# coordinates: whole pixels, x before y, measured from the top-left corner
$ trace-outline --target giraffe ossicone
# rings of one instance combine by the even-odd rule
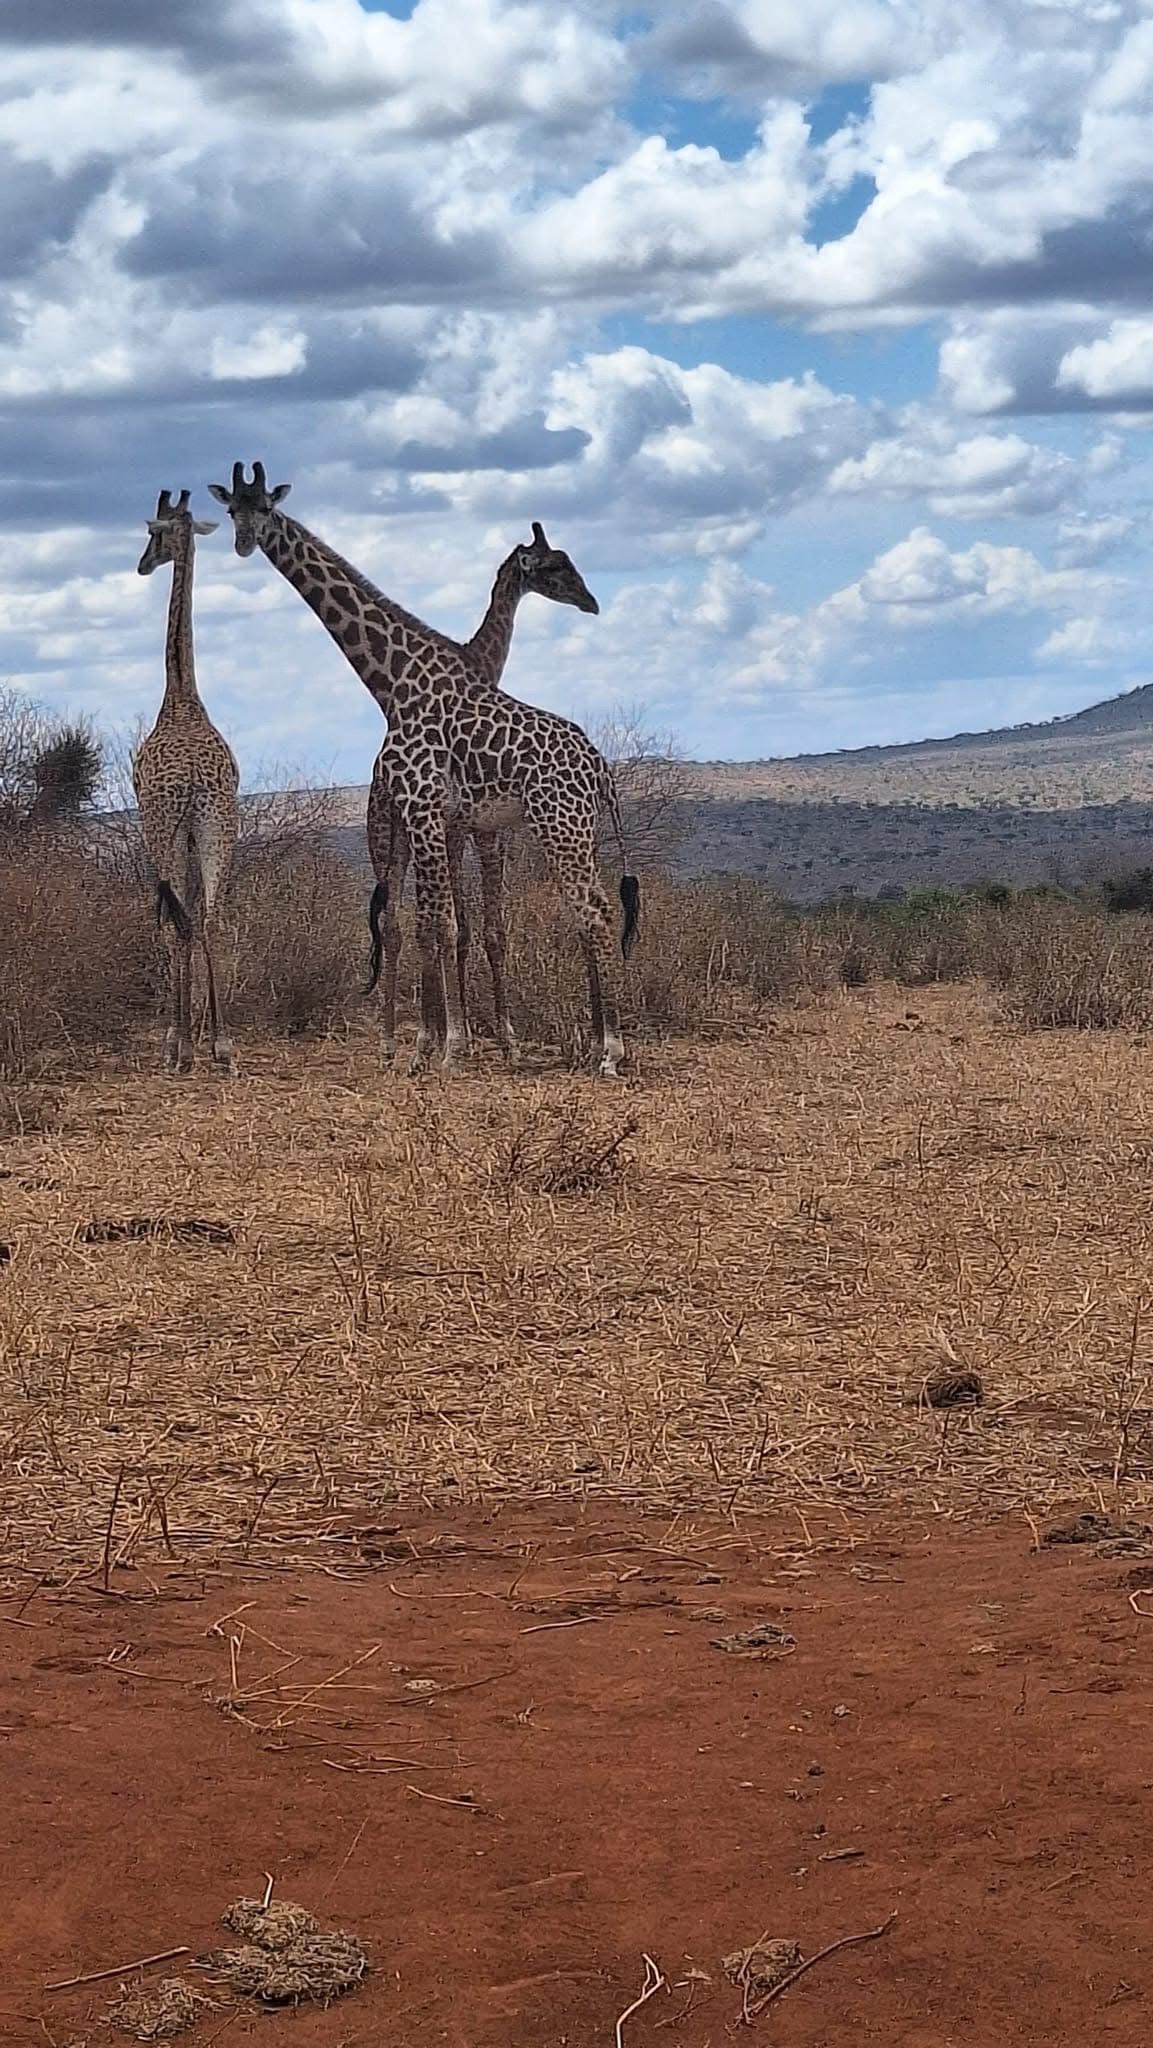
[[[485,654],[438,632],[389,598],[326,543],[279,509],[290,486],[269,487],[262,463],[254,464],[251,482],[238,461],[230,484],[208,487],[233,519],[236,551],[247,556],[257,547],[310,605],[378,704],[389,727],[376,767],[409,849],[415,878],[417,938],[422,960],[421,1017],[413,1066],[419,1072],[443,1037],[443,1066],[451,1071],[468,1048],[457,973],[458,924],[453,885],[453,846],[469,834],[497,834],[523,823],[538,842],[575,922],[586,964],[599,1071],[615,1077],[624,1051],[620,1025],[619,987],[608,905],[595,860],[600,816],[609,812],[621,855],[622,952],[627,958],[639,926],[639,884],[627,868],[618,793],[610,766],[581,729],[571,721],[508,696],[487,679]],[[513,552],[519,576],[529,560],[546,579],[556,566],[542,530],[534,527],[533,545]],[[581,582],[587,611],[597,607]]]
[[[215,531],[217,522],[196,521],[190,510],[190,491],[184,488],[174,504],[169,490],[160,491],[155,514],[147,523],[148,541],[137,567],[143,577],[170,563],[172,576],[165,644],[165,688],[157,719],[133,758],[132,777],[146,847],[156,875],[157,915],[169,943],[170,1011],[165,1060],[169,1071],[185,1074],[194,1062],[191,992],[194,947],[199,942],[204,956],[213,1059],[223,1071],[233,1072],[233,1052],[219,996],[214,955],[217,911],[235,852],[238,827],[238,768],[230,748],[211,721],[199,694],[195,671],[192,619],[195,538]]]

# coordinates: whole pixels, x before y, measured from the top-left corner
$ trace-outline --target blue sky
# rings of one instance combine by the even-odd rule
[[[255,455],[293,485],[292,510],[407,605],[451,632],[473,629],[500,559],[538,517],[574,557],[602,604],[596,620],[526,601],[505,680],[510,690],[600,728],[622,706],[696,756],[739,758],[908,738],[1062,713],[1153,677],[1148,427],[1153,400],[1153,310],[1145,250],[1153,229],[1153,19],[1144,1],[924,0],[732,0],[622,8],[610,0],[196,0],[7,0],[0,22],[0,300],[0,685],[127,732],[152,718],[162,684],[163,579],[135,578],[144,525],[160,487],[195,489]],[[375,706],[299,598],[261,559],[239,562],[221,531],[198,554],[197,643],[202,691],[254,783],[275,770],[364,781],[381,732]]]

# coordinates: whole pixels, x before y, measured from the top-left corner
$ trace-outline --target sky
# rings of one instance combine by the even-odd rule
[[[512,692],[599,729],[621,708],[695,758],[750,758],[902,740],[1058,715],[1153,679],[1153,457],[1153,0],[649,0],[363,0],[3,0],[0,40],[0,684],[123,733],[151,723],[161,694],[167,576],[134,573],[158,490],[191,487],[199,516],[214,515],[205,485],[255,457],[294,490],[288,508],[409,609],[463,637],[477,625],[499,562],[539,519],[601,600],[597,618],[526,599],[504,681]],[[226,522],[197,551],[196,630],[200,690],[254,785],[274,768],[318,780],[365,781],[382,732],[378,709],[308,608],[261,556],[238,560]]]

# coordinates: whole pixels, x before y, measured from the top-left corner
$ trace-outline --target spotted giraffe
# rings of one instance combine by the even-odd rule
[[[204,955],[212,1049],[215,1062],[226,1072],[233,1071],[233,1051],[219,1000],[213,954],[216,909],[234,856],[238,826],[238,768],[230,748],[212,723],[198,692],[194,665],[192,613],[195,538],[215,531],[217,522],[195,521],[189,509],[190,492],[185,488],[174,505],[169,491],[161,491],[137,572],[146,576],[169,562],[173,571],[165,646],[165,690],[156,722],[133,758],[132,776],[146,846],[157,876],[157,916],[167,935],[170,963],[170,1013],[165,1060],[169,1072],[186,1073],[193,1063],[191,985],[194,944],[199,941]]]
[[[500,832],[523,822],[540,845],[576,924],[587,966],[594,1036],[600,1073],[615,1077],[624,1053],[609,906],[596,866],[598,818],[608,809],[626,868],[618,795],[610,767],[581,729],[569,720],[512,699],[489,684],[465,647],[432,629],[377,590],[330,547],[279,509],[289,485],[268,486],[262,464],[255,464],[251,483],[238,461],[229,484],[209,487],[233,518],[237,554],[247,557],[258,547],[318,615],[384,713],[389,731],[381,753],[382,772],[410,847],[416,887],[416,928],[422,963],[421,1012],[413,1071],[425,1068],[443,1032],[443,1065],[452,1072],[468,1048],[455,967],[457,935],[449,846],[452,832]],[[619,886],[624,917],[620,945],[626,958],[636,937],[640,908],[638,879],[626,871]]]
[[[551,548],[540,523],[534,521],[532,542],[514,549],[499,568],[483,621],[463,648],[490,688],[496,688],[504,671],[520,599],[531,592],[594,615],[600,609],[566,552]],[[374,767],[367,808],[367,839],[376,880],[369,911],[372,945],[369,992],[384,969],[382,1051],[386,1065],[395,1057],[397,973],[401,947],[399,910],[411,854],[398,808],[391,798],[383,748]],[[504,834],[474,825],[470,835],[451,823],[446,834],[457,931],[456,968],[461,1012],[467,1034],[467,967],[471,934],[463,872],[464,841],[471,836],[480,869],[483,939],[492,981],[495,1035],[510,1065],[518,1063],[518,1046],[508,1012],[505,974],[506,926],[504,905],[506,850]]]

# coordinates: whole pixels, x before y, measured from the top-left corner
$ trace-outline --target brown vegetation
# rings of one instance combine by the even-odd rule
[[[859,1503],[913,1497],[955,1507],[1097,1501],[1118,1482],[1137,1506],[1153,1474],[1147,1395],[1151,1074],[1143,1046],[1119,1034],[1015,1035],[972,990],[924,989],[913,1001],[890,988],[849,992],[748,1028],[740,1043],[642,1045],[624,1093],[548,1070],[506,1078],[494,1051],[451,1085],[382,1075],[368,1041],[249,1048],[240,1080],[227,1086],[205,1069],[177,1088],[151,1071],[92,1079],[66,1097],[57,1130],[9,1143],[1,1192],[10,1255],[0,1292],[0,1510],[10,1548],[98,1574],[106,1537],[113,1559],[293,1545],[346,1512],[377,1524],[388,1501],[591,1493],[668,1504]],[[983,1400],[937,1407],[915,1396],[941,1370],[979,1376]],[[174,1227],[110,1231],[108,1218],[167,1219]]]

